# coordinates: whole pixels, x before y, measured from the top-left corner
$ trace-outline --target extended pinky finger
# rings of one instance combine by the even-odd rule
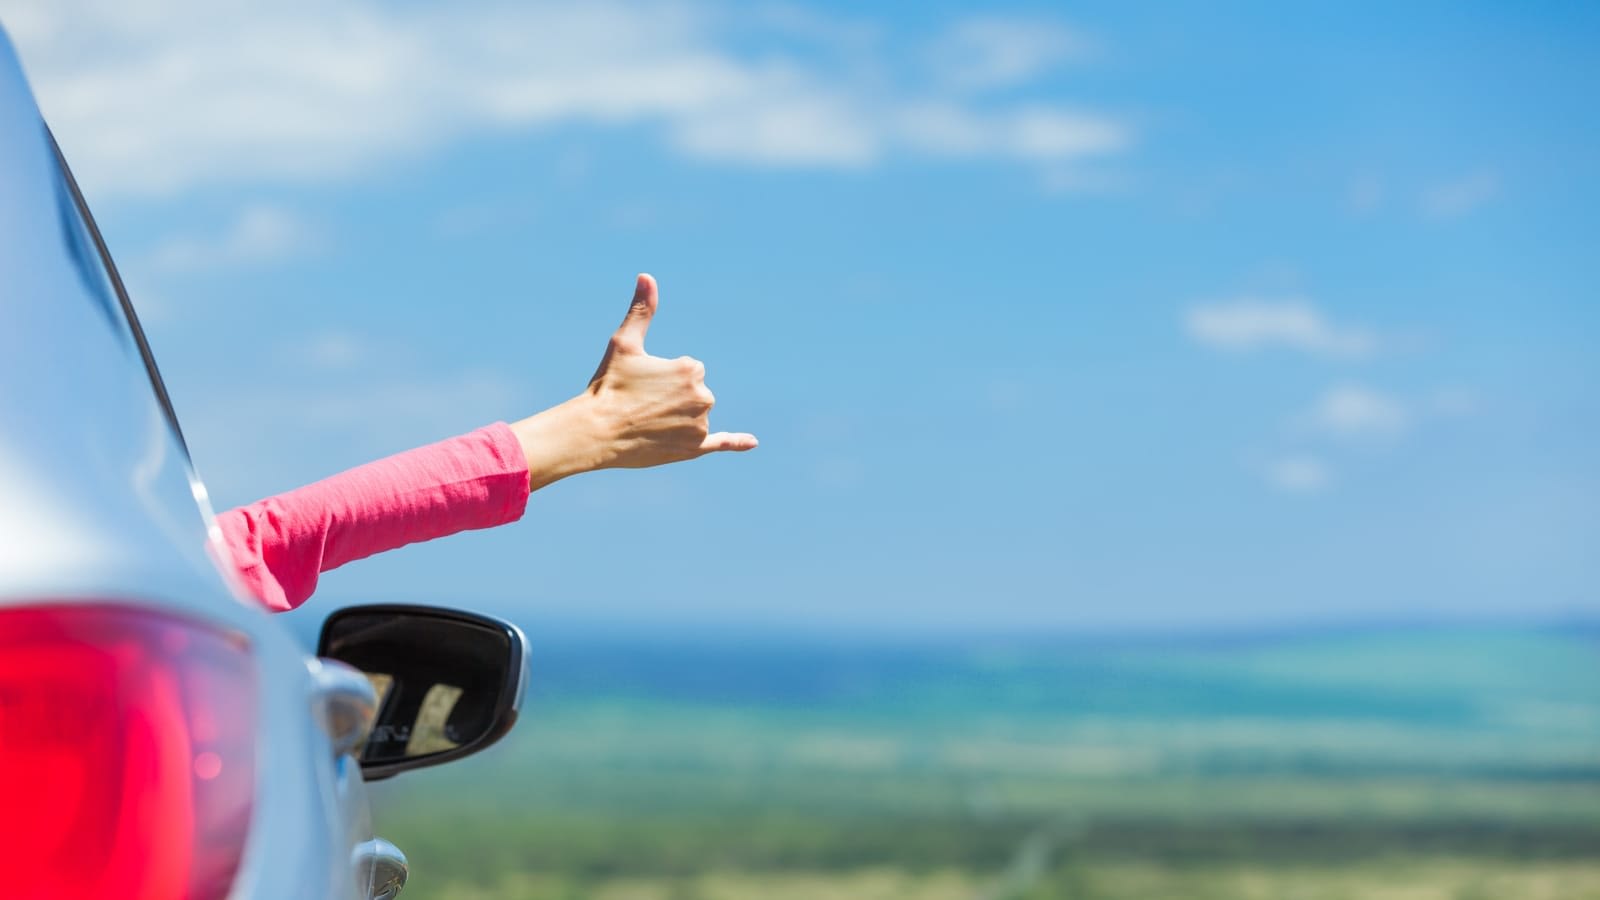
[[[754,435],[746,433],[719,432],[708,435],[701,445],[701,453],[707,453],[725,451],[746,451],[756,448],[759,442]]]

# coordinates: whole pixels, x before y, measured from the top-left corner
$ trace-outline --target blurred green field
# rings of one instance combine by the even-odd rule
[[[537,690],[514,737],[478,758],[373,786],[380,832],[404,848],[413,861],[411,898],[602,898],[648,900],[771,898],[1553,898],[1600,897],[1600,640],[1591,632],[1477,630],[1331,633],[1169,643],[997,642],[927,646],[774,642],[545,641],[535,638]]]

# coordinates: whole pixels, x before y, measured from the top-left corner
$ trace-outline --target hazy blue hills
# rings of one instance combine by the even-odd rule
[[[1192,637],[879,640],[757,635],[586,636],[525,623],[533,649],[533,686],[517,731],[482,756],[375,786],[381,828],[434,868],[419,896],[449,898],[887,898],[1383,898],[1600,897],[1600,633],[1588,628],[1376,628]]]

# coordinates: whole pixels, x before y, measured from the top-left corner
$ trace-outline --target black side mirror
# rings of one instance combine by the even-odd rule
[[[378,698],[377,716],[367,739],[357,752],[365,778],[373,781],[411,769],[448,762],[479,751],[506,735],[516,721],[526,679],[525,637],[515,625],[493,617],[446,608],[393,604],[350,607],[333,612],[323,624],[317,654],[343,662],[367,674]]]

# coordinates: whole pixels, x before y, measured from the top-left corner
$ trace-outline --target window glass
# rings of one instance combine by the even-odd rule
[[[78,212],[65,176],[57,169],[55,187],[60,231],[67,253],[86,292],[111,327],[122,337],[128,336],[109,276],[102,265],[86,226]]]

